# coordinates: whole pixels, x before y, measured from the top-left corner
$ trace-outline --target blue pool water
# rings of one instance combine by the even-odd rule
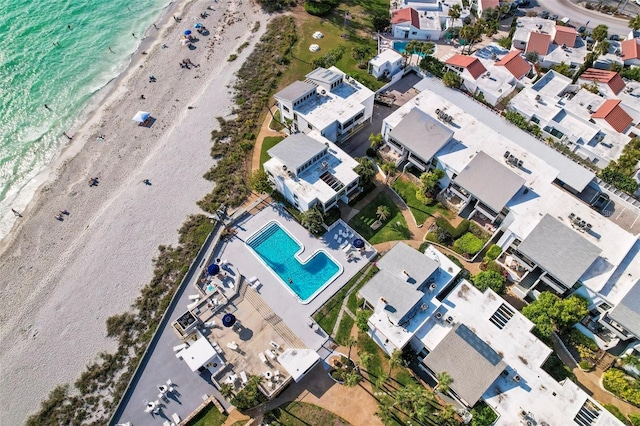
[[[393,44],[393,49],[397,51],[402,54],[405,53],[405,49],[407,45],[410,42],[400,41],[394,41]],[[420,57],[424,57],[425,55],[421,53],[422,54],[419,54]]]
[[[272,222],[249,239],[247,243],[259,257],[303,303],[308,303],[326,285],[339,275],[341,268],[328,254],[322,251],[318,251],[302,262],[296,255],[303,247],[296,241],[276,222]]]

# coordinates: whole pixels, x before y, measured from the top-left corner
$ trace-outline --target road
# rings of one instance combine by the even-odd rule
[[[596,11],[587,9],[574,3],[569,0],[536,0],[537,6],[532,9],[535,10],[546,10],[553,14],[557,14],[560,18],[565,17],[571,18],[571,24],[577,27],[584,25],[589,22],[588,28],[592,29],[599,24],[604,24],[608,26],[610,35],[615,34],[626,37],[630,30],[628,26],[628,21],[623,19],[600,13]],[[531,9],[522,9],[525,12]]]

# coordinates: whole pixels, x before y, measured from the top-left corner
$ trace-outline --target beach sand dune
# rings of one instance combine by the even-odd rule
[[[230,89],[235,74],[252,48],[244,49],[236,61],[228,62],[228,57],[246,40],[253,46],[264,31],[268,17],[248,1],[213,2],[194,0],[173,13],[182,15],[182,22],[176,24],[170,14],[157,32],[150,27],[149,35],[159,34],[155,42],[149,37],[141,46],[147,54],[136,53],[125,76],[119,79],[105,102],[75,135],[72,146],[58,158],[52,181],[43,186],[13,231],[4,241],[5,248],[0,258],[0,352],[0,424],[21,424],[55,385],[74,382],[87,364],[96,358],[97,352],[114,350],[115,342],[106,338],[105,320],[110,316],[127,310],[152,275],[152,260],[159,244],[176,244],[177,230],[189,214],[200,212],[196,204],[214,185],[201,177],[212,165],[210,131],[217,127],[216,116],[228,117],[232,110]],[[202,22],[212,33],[208,36],[200,36],[194,51],[180,45],[180,34],[196,22]],[[150,111],[153,121],[150,127],[137,126],[130,120],[138,110]],[[185,69],[178,65],[185,57],[200,67]],[[70,212],[61,223],[53,217],[63,208]],[[262,22],[258,33],[250,32],[256,21]],[[99,177],[97,186],[89,186],[88,179]],[[211,15],[205,19],[199,16],[205,9]],[[158,78],[155,83],[149,82],[149,74]],[[97,135],[105,135],[104,141],[96,140]],[[144,185],[143,179],[150,179],[151,185]]]

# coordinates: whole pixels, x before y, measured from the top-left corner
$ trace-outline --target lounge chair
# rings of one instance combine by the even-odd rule
[[[272,360],[274,360],[276,359],[276,355],[274,354],[272,350],[266,350],[264,354]]]
[[[241,371],[239,374],[243,385],[245,385],[248,381],[247,375],[246,375],[245,371]]]
[[[341,244],[343,240],[342,237],[338,237],[337,242],[339,244]]]
[[[254,289],[254,290],[258,290],[258,289],[262,284],[257,278],[255,281],[250,284],[250,287]]]
[[[252,276],[252,277],[247,278],[247,280],[249,283],[253,283],[259,279],[255,276]]]
[[[266,364],[267,363],[267,359],[264,354],[265,353],[259,352],[258,355],[261,361]]]
[[[171,417],[172,417],[173,420],[177,425],[181,420],[180,416],[176,413],[173,413]]]

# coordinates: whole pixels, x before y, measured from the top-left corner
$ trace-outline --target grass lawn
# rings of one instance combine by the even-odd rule
[[[279,136],[275,136],[273,137],[265,137],[262,144],[260,158],[260,165],[264,164],[267,161],[271,158],[268,154],[267,151],[273,147],[278,143],[284,139],[283,137]]]
[[[188,426],[219,426],[223,424],[227,418],[227,415],[220,413],[218,409],[211,403],[207,408],[203,410],[193,419],[188,424]]]
[[[357,313],[358,304],[358,300],[357,293],[380,269],[372,265],[370,269],[367,270],[366,275],[360,283],[355,287],[353,292],[349,296],[347,303],[347,307],[353,314]]]
[[[341,289],[330,299],[314,314],[313,318],[327,334],[331,334],[335,325],[342,303],[348,292],[362,275],[367,267],[365,267],[351,278],[342,289]]]
[[[321,425],[346,426],[351,424],[339,416],[318,406],[308,403],[292,401],[266,413],[264,418],[269,424],[274,425],[298,426],[313,425]]]
[[[446,217],[449,217],[450,213],[448,209],[444,208],[439,202],[432,205],[425,205],[418,201],[416,194],[418,187],[413,183],[407,180],[400,179],[396,179],[392,186],[394,190],[398,193],[408,206],[414,217],[417,224],[422,224],[430,217],[438,213]]]
[[[371,89],[376,90],[382,86],[385,82],[378,81],[365,70],[358,68],[357,62],[352,55],[353,48],[359,46],[368,47],[371,53],[366,61],[375,56],[377,49],[377,43],[370,36],[373,31],[371,19],[374,13],[388,14],[389,1],[377,0],[368,1],[362,0],[345,0],[326,17],[318,17],[310,15],[303,11],[301,6],[296,10],[295,17],[297,25],[298,41],[293,45],[291,62],[280,83],[280,88],[298,80],[304,80],[304,76],[313,70],[311,66],[311,61],[324,55],[332,49],[341,45],[345,47],[346,51],[336,65],[340,70],[351,75]],[[311,44],[318,44],[320,48],[319,52],[312,52],[308,50]],[[311,36],[317,31],[323,32],[324,37],[320,39],[315,39]],[[346,25],[344,17],[347,11],[351,16]]]
[[[346,346],[346,342],[348,337],[349,337],[355,321],[352,317],[347,314],[343,314],[343,316],[338,328],[335,338],[336,342],[341,345]]]
[[[276,110],[270,122],[269,127],[274,130],[276,131],[280,131],[284,129],[284,125],[280,122],[281,118],[279,109],[277,110]]]
[[[387,356],[372,338],[368,335],[359,331],[357,347],[358,353],[367,353],[371,354],[371,361],[366,371],[371,378],[371,381],[375,383],[375,379],[388,373],[388,362],[386,362]],[[383,360],[385,361],[383,366]]]
[[[403,235],[393,228],[398,221],[406,229],[407,224],[400,210],[391,199],[381,192],[373,201],[366,206],[355,216],[350,220],[348,224],[372,244],[376,244],[388,241],[401,240],[407,239]],[[382,226],[377,230],[373,230],[370,225],[377,219],[376,212],[377,208],[383,204],[389,208],[390,214]]]

